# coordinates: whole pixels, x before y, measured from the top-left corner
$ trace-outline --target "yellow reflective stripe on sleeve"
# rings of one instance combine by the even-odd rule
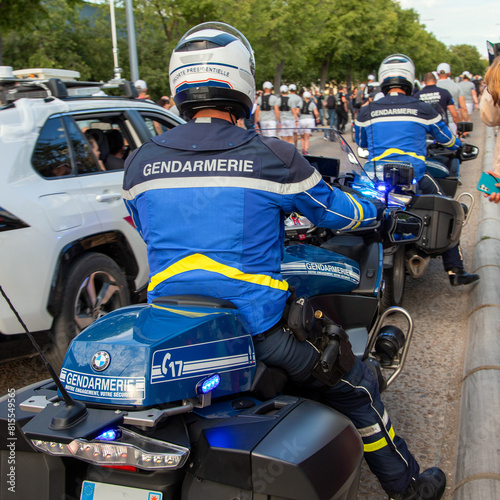
[[[448,148],[449,148],[454,146],[456,142],[456,139],[454,135],[451,140],[449,142],[441,144],[445,147]]]
[[[349,193],[345,193],[351,198],[351,200],[355,205],[358,209],[359,213],[359,219],[357,223],[353,226],[353,228],[357,228],[361,223],[361,222],[363,219],[364,213],[362,205],[350,194]]]
[[[193,254],[179,261],[153,276],[149,282],[148,291],[154,290],[157,285],[172,277],[189,271],[198,270],[203,270],[220,274],[232,279],[238,280],[282,290],[288,290],[288,283],[283,280],[276,280],[267,275],[255,274],[247,274],[234,267],[227,266],[201,254]]]
[[[366,444],[364,444],[364,452],[373,452],[383,448],[384,447],[388,445],[386,438],[384,437],[377,441],[372,443]],[[395,432],[392,426],[390,427],[389,434],[391,441],[395,436]]]
[[[411,156],[412,157],[425,161],[425,156],[421,156],[416,154],[417,153],[409,152],[405,152],[399,149],[393,148],[391,148],[387,150],[381,155],[370,160],[375,162],[383,159],[392,154],[403,155]]]

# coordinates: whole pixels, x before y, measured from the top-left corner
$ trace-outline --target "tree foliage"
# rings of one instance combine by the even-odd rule
[[[150,94],[155,99],[169,93],[168,68],[171,52],[184,32],[191,27],[204,21],[221,20],[241,30],[252,44],[256,55],[256,79],[258,87],[267,79],[277,87],[283,82],[309,87],[314,84],[322,86],[343,82],[358,83],[365,80],[369,73],[376,74],[381,60],[393,53],[406,53],[415,63],[418,77],[435,69],[440,62],[450,62],[454,76],[465,70],[483,75],[486,63],[482,61],[476,48],[468,45],[459,45],[448,48],[427,31],[414,10],[402,8],[396,0],[311,0],[305,4],[300,0],[207,0],[133,0],[140,76],[148,82]],[[81,0],[0,0],[0,59],[3,45],[3,63],[15,67],[58,67],[80,71],[82,79],[107,80],[113,77],[113,60],[108,0],[102,0],[100,4],[89,4]],[[115,14],[118,31],[119,64],[123,69],[123,76],[130,76],[125,11],[123,0],[116,0]]]
[[[458,75],[466,71],[468,71],[473,74],[483,75],[488,65],[486,60],[482,60],[476,47],[464,44],[450,46],[450,52],[452,57],[451,61],[452,75]]]

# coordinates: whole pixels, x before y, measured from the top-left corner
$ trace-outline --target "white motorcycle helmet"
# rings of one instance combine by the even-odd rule
[[[195,26],[186,33],[172,52],[169,69],[170,87],[177,107],[182,115],[189,119],[199,110],[205,108],[215,108],[229,111],[237,118],[250,117],[255,95],[255,63],[253,50],[244,35],[230,25],[219,22],[208,22]]]
[[[382,92],[387,95],[391,88],[400,88],[404,90],[407,95],[411,96],[413,91],[415,76],[415,67],[413,62],[408,56],[401,54],[395,54],[385,58],[382,62],[379,69],[379,81]]]

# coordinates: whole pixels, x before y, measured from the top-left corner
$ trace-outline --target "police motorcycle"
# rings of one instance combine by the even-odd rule
[[[393,194],[405,205],[407,210],[424,220],[424,226],[421,236],[417,240],[396,246],[389,244],[384,245],[384,270],[385,292],[382,298],[383,308],[402,304],[407,273],[415,280],[423,276],[431,259],[454,247],[460,240],[462,228],[467,222],[474,205],[474,198],[469,192],[462,193],[455,199],[451,196],[455,194],[459,184],[458,170],[451,172],[442,164],[442,157],[453,160],[471,160],[477,157],[479,151],[477,147],[466,144],[455,152],[450,152],[438,144],[433,143],[428,146],[429,154],[439,156],[439,161],[431,161],[427,164],[433,164],[429,170],[432,176],[437,175],[437,180],[447,196],[417,194],[414,181],[403,187],[397,185]],[[376,182],[383,178],[387,169],[402,172],[409,172],[411,165],[405,162],[373,166],[370,161],[364,167],[370,179]],[[464,122],[459,124],[459,132],[470,131],[471,123]],[[368,152],[358,147],[358,157],[367,158]]]
[[[9,491],[19,494],[16,498],[102,500],[121,498],[132,500],[310,499],[355,500],[358,490],[363,447],[358,432],[347,418],[289,388],[284,373],[256,361],[252,339],[242,328],[232,302],[203,296],[184,295],[160,298],[150,304],[139,304],[112,311],[83,330],[70,344],[59,377],[45,360],[52,378],[7,394],[0,401],[0,469],[5,480],[1,484],[2,499]],[[355,355],[365,360],[378,376],[382,389],[390,385],[403,369],[413,330],[412,318],[400,307],[381,310],[383,239],[388,238],[393,244],[421,237],[422,221],[407,211],[402,203],[373,185],[342,137],[330,130],[327,141],[321,141],[323,128],[311,142],[317,150],[307,158],[329,180],[342,189],[358,191],[361,196],[380,198],[389,206],[376,226],[348,234],[334,233],[313,226],[297,213],[287,218],[287,241],[281,270],[299,298],[290,302],[289,324],[297,335],[315,344],[321,354],[314,375],[328,383],[337,365],[340,345],[348,339]],[[386,181],[392,186],[407,183],[397,172],[387,171]],[[1,287],[3,298],[16,311]],[[398,316],[397,325],[389,322]]]

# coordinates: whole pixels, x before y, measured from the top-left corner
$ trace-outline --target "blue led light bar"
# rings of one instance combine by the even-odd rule
[[[105,431],[101,434],[95,438],[96,440],[113,441],[118,437],[118,433],[115,429],[111,429],[106,431]]]
[[[197,384],[197,392],[201,394],[206,394],[214,390],[220,383],[220,377],[217,373],[204,379]]]

